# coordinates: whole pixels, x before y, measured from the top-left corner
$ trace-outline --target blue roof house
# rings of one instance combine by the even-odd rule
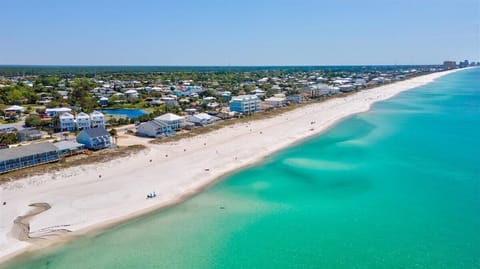
[[[97,150],[107,148],[111,146],[111,141],[109,133],[103,128],[99,127],[95,128],[91,128],[82,130],[77,137],[77,142],[81,144],[85,145],[86,148],[93,150]]]

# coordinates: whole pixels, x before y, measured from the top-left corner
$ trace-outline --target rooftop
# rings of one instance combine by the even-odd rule
[[[77,119],[80,118],[89,118],[89,115],[83,112],[79,112],[81,113],[78,113],[76,117]]]
[[[85,146],[82,144],[81,144],[71,141],[62,141],[58,142],[52,144],[59,150],[73,149],[82,148]]]
[[[109,136],[109,133],[103,128],[88,128],[90,129],[85,129],[79,134],[83,133],[87,133],[86,134],[91,137],[94,137],[107,136],[105,135]]]
[[[48,112],[46,113],[51,112],[70,112],[72,109],[65,107],[61,107],[57,108],[48,108],[44,111]]]
[[[97,111],[94,111],[89,115],[94,116],[104,116],[101,112]]]
[[[148,125],[153,125],[154,128],[165,127],[168,125],[160,121],[152,120],[150,121],[139,124],[141,125],[138,126],[145,125],[143,126]]]
[[[62,119],[63,118],[72,118],[73,120],[74,116],[73,115],[67,112],[64,113],[58,117]]]
[[[23,111],[25,110],[24,107],[18,106],[19,105],[15,105],[10,107],[9,107],[4,110],[7,111]]]
[[[182,117],[171,113],[167,113],[155,118],[155,120],[164,121],[170,121],[181,120],[184,118]]]
[[[238,95],[240,96],[236,96],[232,97],[231,101],[241,101],[252,100],[256,100],[259,98],[255,95]]]
[[[198,114],[192,115],[192,117],[195,117],[201,120],[208,120],[212,119],[212,116],[206,113],[200,113]]]
[[[0,162],[8,160],[15,159],[27,156],[32,156],[30,155],[45,153],[53,151],[57,151],[57,147],[55,147],[52,143],[48,142],[45,142],[41,143],[33,144],[4,149],[0,149]]]

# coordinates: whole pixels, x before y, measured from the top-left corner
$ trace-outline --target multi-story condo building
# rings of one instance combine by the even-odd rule
[[[260,99],[255,95],[242,95],[238,96],[234,96],[230,101],[230,111],[237,112],[239,112],[245,114],[253,113],[259,110],[260,106]]]
[[[184,125],[185,118],[171,113],[167,113],[153,119],[159,122],[162,122],[168,126],[171,130],[174,130],[182,128]]]

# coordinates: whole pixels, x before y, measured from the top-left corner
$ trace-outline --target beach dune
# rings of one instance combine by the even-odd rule
[[[320,133],[341,119],[356,113],[367,111],[373,103],[387,99],[401,92],[430,82],[455,70],[430,74],[391,84],[363,91],[344,97],[335,98],[324,102],[307,105],[272,118],[243,123],[239,123],[205,134],[168,143],[149,145],[147,149],[128,157],[114,160],[96,165],[86,165],[13,181],[0,186],[0,203],[6,201],[6,205],[0,205],[0,259],[6,259],[34,247],[43,246],[66,239],[71,234],[76,234],[98,229],[177,202],[200,190],[225,174],[259,161],[270,154],[308,137]],[[18,236],[18,227],[15,227],[15,219],[32,213],[32,204],[42,204],[51,208],[28,218],[29,228],[25,237]],[[147,199],[147,193],[156,193],[156,198]],[[29,237],[41,240],[29,240]]]

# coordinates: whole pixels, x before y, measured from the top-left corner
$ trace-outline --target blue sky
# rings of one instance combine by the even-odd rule
[[[130,0],[77,0],[0,0],[0,64],[109,65],[353,65],[376,64],[435,64],[447,59],[458,60],[480,60],[480,0],[295,0],[222,1],[218,0]]]

